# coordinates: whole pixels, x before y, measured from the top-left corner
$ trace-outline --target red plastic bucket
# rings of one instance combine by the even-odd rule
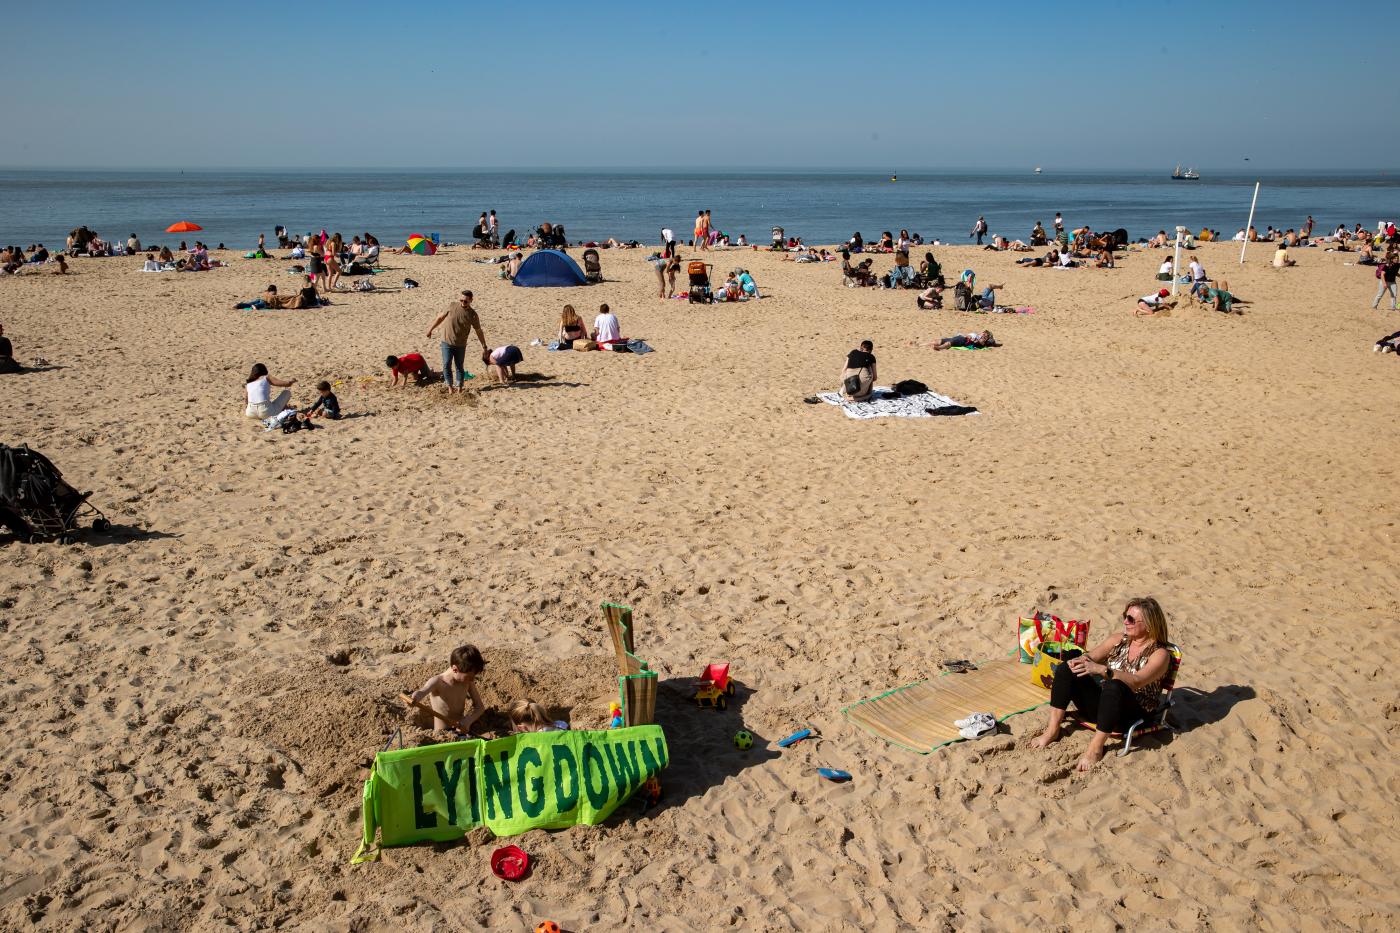
[[[515,845],[508,845],[494,851],[491,856],[491,869],[496,876],[505,880],[514,881],[521,879],[529,872],[530,859],[527,853]]]

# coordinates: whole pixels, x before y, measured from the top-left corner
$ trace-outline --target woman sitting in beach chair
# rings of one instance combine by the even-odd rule
[[[1052,686],[1050,720],[1043,734],[1032,743],[1035,748],[1044,748],[1058,740],[1069,706],[1073,703],[1082,717],[1095,723],[1094,737],[1078,762],[1077,770],[1088,771],[1103,758],[1108,737],[1125,732],[1158,710],[1163,701],[1162,686],[1172,667],[1175,648],[1169,640],[1165,614],[1154,597],[1130,599],[1122,613],[1123,632],[1105,640],[1087,653],[1057,665]]]

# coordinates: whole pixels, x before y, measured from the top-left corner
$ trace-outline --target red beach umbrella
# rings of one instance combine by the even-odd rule
[[[201,231],[202,227],[191,222],[186,221],[182,221],[174,224],[167,228],[165,232],[172,233],[184,233],[188,232]]]

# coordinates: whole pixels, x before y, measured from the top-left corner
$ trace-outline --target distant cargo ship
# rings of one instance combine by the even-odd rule
[[[1170,177],[1174,180],[1199,180],[1201,175],[1192,168],[1189,168],[1184,171],[1179,163]]]

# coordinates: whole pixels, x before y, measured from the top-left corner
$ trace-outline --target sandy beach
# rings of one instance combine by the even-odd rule
[[[7,756],[0,774],[0,927],[7,929],[529,929],[548,918],[568,929],[895,929],[1389,930],[1397,927],[1400,593],[1394,490],[1400,363],[1371,349],[1400,316],[1370,309],[1376,278],[1347,254],[1295,248],[1296,269],[1269,268],[1272,247],[1222,243],[1195,252],[1249,304],[1239,317],[1188,306],[1154,319],[1133,316],[1165,251],[1130,251],[1115,270],[1017,269],[1014,254],[937,246],[950,280],[967,267],[1031,315],[915,311],[913,292],[842,288],[839,264],[797,265],[764,250],[708,253],[718,272],[744,266],[770,298],[714,307],[658,299],[646,250],[603,251],[604,284],[585,289],[516,289],[460,246],[431,257],[387,255],[376,293],[338,294],[319,311],[232,311],[271,282],[289,290],[288,262],[218,254],[230,267],[197,274],[142,274],[141,257],[73,260],[73,274],[0,278],[0,319],[20,361],[48,360],[44,370],[0,377],[0,441],[41,449],[123,532],[66,545],[0,542],[0,702]],[[641,653],[662,675],[658,715],[671,747],[660,809],[627,807],[604,824],[513,837],[537,860],[534,875],[514,886],[490,876],[490,836],[385,850],[380,862],[352,867],[366,766],[403,718],[394,701],[469,641],[488,655],[483,687],[493,707],[525,694],[569,712],[575,726],[605,727],[615,690],[600,602],[634,607]],[[1015,649],[1017,617],[1036,607],[1092,622],[1095,641],[1113,632],[1126,599],[1159,598],[1183,653],[1176,735],[1076,774],[1086,734],[1034,751],[1044,710],[1010,719],[1001,735],[918,756],[846,723],[843,706],[935,674],[943,658],[991,659]],[[389,390],[383,357],[415,350],[439,365],[428,327],[462,287],[474,290],[487,341],[523,348],[520,384],[489,387],[471,350],[472,391]],[[863,338],[874,342],[882,384],[910,378],[980,411],[978,416],[860,421],[802,398],[835,388],[844,357]],[[347,419],[310,433],[267,432],[243,415],[245,375],[256,360],[296,383],[294,401],[309,405],[318,379],[333,381]],[[654,354],[546,352],[565,301],[590,321],[603,301]],[[695,709],[680,685],[711,661],[728,661],[740,688],[728,712]],[[1004,347],[935,354],[930,340],[989,327]],[[809,723],[823,736],[780,753],[770,743]],[[816,766],[849,770],[850,784],[822,782]],[[740,727],[757,737],[747,753],[730,742]]]

